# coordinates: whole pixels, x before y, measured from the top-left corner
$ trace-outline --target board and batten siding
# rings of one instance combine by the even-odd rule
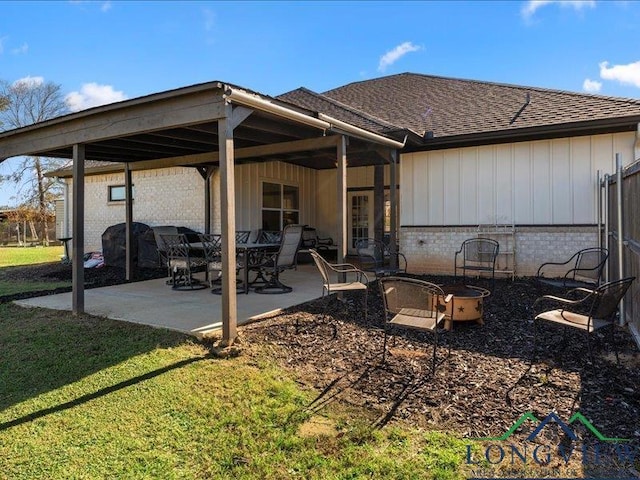
[[[452,274],[455,253],[464,239],[476,236],[478,225],[515,224],[515,258],[517,275],[533,275],[544,261],[564,261],[581,248],[597,246],[597,172],[610,173],[615,172],[615,153],[621,153],[625,165],[634,162],[635,132],[620,133],[462,148],[406,154],[400,157],[400,249],[408,258],[409,271],[416,273]]]

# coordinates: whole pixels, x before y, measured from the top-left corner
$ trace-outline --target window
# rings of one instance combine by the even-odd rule
[[[114,185],[108,187],[108,202],[116,202],[125,201],[126,190],[124,185]],[[134,197],[135,190],[132,185],[132,201]]]
[[[296,186],[267,182],[263,182],[262,187],[262,230],[282,230],[287,224],[299,224],[299,188]]]

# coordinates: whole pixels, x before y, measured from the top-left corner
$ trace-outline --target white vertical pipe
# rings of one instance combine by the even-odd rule
[[[617,240],[618,256],[618,278],[620,279],[624,278],[624,233],[623,224],[622,185],[623,181],[622,162],[622,156],[620,153],[616,153],[616,169],[617,183],[616,188],[617,202],[617,210],[618,236]],[[619,310],[619,322],[621,326],[625,324],[625,315],[624,300],[620,303]]]
[[[601,171],[597,169],[597,221],[598,243],[598,247],[601,248],[603,247],[602,229],[602,186]]]

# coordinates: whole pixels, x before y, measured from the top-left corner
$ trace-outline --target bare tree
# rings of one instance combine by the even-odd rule
[[[22,127],[56,117],[69,112],[61,90],[61,86],[50,82],[44,82],[41,78],[29,77],[12,83],[0,81],[0,99],[6,99],[5,110],[0,109],[0,130],[7,130]],[[4,182],[11,182],[19,186],[19,192],[24,192],[24,204],[36,206],[39,212],[42,239],[45,245],[49,245],[48,228],[48,217],[47,213],[53,210],[53,201],[59,194],[60,187],[55,180],[44,176],[45,172],[61,167],[67,161],[60,159],[56,159],[34,156],[36,157],[22,157],[17,167],[9,175],[0,175],[0,185]]]

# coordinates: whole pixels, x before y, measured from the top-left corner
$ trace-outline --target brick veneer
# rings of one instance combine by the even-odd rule
[[[597,246],[597,226],[530,226],[520,227],[516,226],[515,240],[516,276],[534,276],[540,264],[549,261],[564,261],[580,249]],[[408,271],[412,273],[453,274],[455,253],[465,239],[477,236],[476,227],[401,227],[400,246],[408,261]]]

